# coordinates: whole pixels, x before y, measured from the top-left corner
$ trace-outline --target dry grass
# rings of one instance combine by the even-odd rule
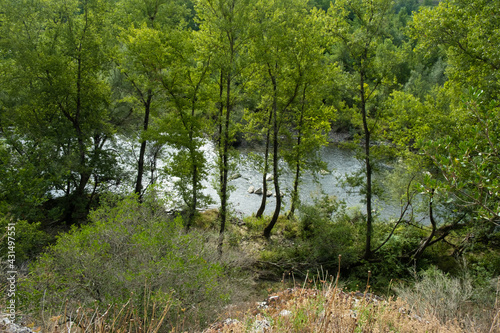
[[[42,315],[42,321],[41,326],[37,327],[33,324],[29,325],[34,332],[57,333],[106,333],[110,332],[123,333],[128,332],[155,333],[165,331],[166,321],[167,315],[171,307],[171,302],[164,303],[160,306],[147,297],[144,302],[141,310],[133,304],[131,299],[122,306],[110,305],[105,308],[96,307],[92,308],[80,306],[73,310],[70,309],[67,301],[64,307],[64,312],[59,315],[46,318]]]
[[[383,300],[367,293],[346,293],[332,285],[326,285],[323,289],[300,288],[294,288],[270,295],[265,304],[261,304],[255,310],[250,311],[236,319],[227,319],[212,326],[203,333],[228,332],[359,332],[406,332],[410,333],[427,332],[441,332],[445,333],[464,332],[456,323],[450,322],[443,326],[437,318],[430,316],[419,316],[408,312],[405,304],[396,300]]]
[[[374,332],[425,333],[437,332],[441,333],[472,332],[477,331],[464,330],[463,322],[454,317],[445,322],[432,312],[416,313],[401,299],[386,299],[368,293],[370,272],[368,276],[367,286],[364,293],[359,292],[347,293],[338,287],[339,271],[336,279],[328,282],[326,278],[315,283],[313,288],[306,288],[306,283],[301,287],[290,288],[270,295],[265,302],[258,303],[247,311],[229,311],[224,314],[224,320],[214,324],[202,333],[230,332],[234,333],[245,332],[309,332],[313,333],[322,332]],[[497,301],[495,307],[496,314],[492,323],[486,333],[500,332],[500,300],[497,292]]]

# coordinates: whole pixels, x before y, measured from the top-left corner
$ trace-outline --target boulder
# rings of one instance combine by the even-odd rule
[[[273,179],[274,179],[272,174],[267,174],[266,177],[266,181],[273,181]]]
[[[262,188],[259,188],[255,190],[254,193],[259,195],[263,194],[263,192]]]
[[[330,171],[323,169],[319,171],[320,175],[329,175],[330,173]]]
[[[273,193],[271,192],[273,191],[267,190],[266,195],[268,197],[272,196]]]
[[[228,180],[230,181],[240,178],[242,175],[241,174],[237,172],[237,173],[231,175]]]
[[[250,186],[247,191],[249,193],[254,193],[255,191],[255,187],[254,186]]]

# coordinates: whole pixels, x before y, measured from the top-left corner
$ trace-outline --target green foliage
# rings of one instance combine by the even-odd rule
[[[464,324],[475,324],[485,328],[489,328],[494,316],[493,310],[495,302],[495,287],[494,283],[484,286],[476,286],[471,276],[466,271],[462,272],[462,276],[451,276],[434,267],[430,268],[421,272],[416,276],[415,283],[410,285],[405,285],[401,284],[394,287],[399,297],[406,301],[411,308],[407,309],[420,315],[427,314],[431,314],[435,316],[443,323],[457,317],[462,318],[469,318],[470,322]]]
[[[41,230],[41,223],[31,223],[24,220],[19,220],[15,221],[6,216],[5,217],[0,218],[0,228],[1,232],[0,255],[1,258],[7,258],[8,249],[9,249],[8,243],[9,239],[7,231],[7,226],[11,223],[15,225],[13,230],[16,233],[11,236],[14,240],[15,248],[15,261],[17,266],[19,267],[27,261],[35,259],[43,250],[46,245],[50,242],[51,238],[47,233]]]
[[[300,205],[298,222],[288,221],[280,224],[284,224],[283,235],[288,238],[285,242],[270,244],[269,248],[262,252],[261,256],[263,260],[277,263],[283,270],[294,269],[300,274],[305,274],[306,270],[315,271],[322,268],[334,270],[338,269],[339,255],[342,255],[341,266],[347,267],[357,261],[361,251],[360,241],[362,225],[351,219],[345,211],[345,207],[334,198],[324,198],[311,206]]]
[[[31,188],[38,196],[37,200],[43,201],[49,199],[53,191],[68,198],[64,219],[69,222],[81,222],[85,218],[94,196],[87,196],[93,184],[96,193],[117,178],[119,170],[115,162],[115,154],[104,146],[114,131],[108,107],[110,92],[105,75],[110,60],[105,56],[109,41],[106,26],[109,3],[100,0],[82,1],[75,0],[67,1],[16,1],[4,0],[2,4],[1,46],[0,66],[2,73],[0,77],[1,97],[1,134],[13,157],[7,167],[12,174],[8,179],[18,178],[21,182],[19,188],[31,195]],[[22,200],[22,204],[32,204],[31,200]],[[12,205],[16,206],[18,202],[12,201]]]
[[[143,296],[145,286],[150,289],[155,298],[167,298],[172,304],[171,313],[177,313],[181,308],[188,309],[186,314],[200,319],[212,311],[216,306],[225,302],[229,296],[220,280],[224,273],[223,267],[216,259],[212,241],[205,244],[205,238],[211,238],[206,232],[203,236],[195,231],[185,235],[182,231],[182,220],[178,218],[173,219],[166,216],[160,204],[149,200],[140,205],[134,196],[120,200],[112,199],[107,201],[90,215],[91,223],[80,228],[73,228],[70,233],[61,235],[54,246],[44,255],[32,265],[30,275],[20,283],[19,288],[23,307],[28,309],[42,305],[46,308],[56,309],[67,299],[71,307],[80,302],[87,305],[95,301],[101,304],[117,303],[122,304],[130,298],[136,299]]]
[[[480,0],[471,1],[461,0],[452,0],[448,1],[441,1],[438,6],[430,8],[424,8],[415,16],[410,26],[410,33],[413,38],[418,39],[418,50],[431,54],[437,45],[446,51],[448,65],[446,73],[454,84],[458,82],[460,86],[456,93],[460,94],[461,89],[472,86],[485,91],[489,97],[497,97],[499,89],[498,74],[500,57],[496,46],[500,39],[498,28],[500,18],[498,6],[494,3]]]
[[[493,227],[500,219],[498,204],[500,197],[500,171],[499,167],[500,155],[498,150],[500,133],[497,101],[486,102],[482,96],[482,91],[471,90],[470,94],[464,102],[464,108],[467,112],[467,117],[454,134],[455,137],[449,136],[433,141],[429,141],[424,144],[425,151],[439,169],[443,177],[443,181],[437,180],[432,181],[434,185],[453,195],[450,199],[455,201],[456,205],[465,209],[474,208],[474,218],[480,222],[487,221],[493,222]]]

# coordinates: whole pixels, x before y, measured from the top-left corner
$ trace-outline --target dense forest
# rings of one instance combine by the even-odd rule
[[[82,306],[135,303],[146,314],[152,301],[170,306],[155,314],[165,320],[164,329],[204,327],[224,305],[249,296],[256,281],[279,280],[288,275],[304,281],[325,271],[338,272],[348,288],[364,289],[367,277],[372,291],[390,295],[437,277],[471,289],[450,313],[480,308],[485,318],[475,320],[494,325],[495,282],[500,274],[500,31],[500,7],[498,1],[484,0],[334,0],[0,0],[0,212],[2,265],[18,271],[15,296],[18,312],[43,319],[44,314],[71,311]],[[302,202],[299,195],[304,175],[328,173],[320,154],[338,132],[348,139],[336,144],[353,151],[361,166],[359,172],[338,180],[347,191],[356,191],[363,196],[363,209],[354,209],[333,196],[318,196],[313,203]],[[262,205],[252,216],[240,217],[229,201],[241,146],[260,147],[252,162],[262,175]],[[385,199],[400,202],[400,217],[384,219],[374,204]],[[294,174],[291,191],[284,193],[282,177],[284,167]],[[207,144],[216,152],[213,160],[206,157]],[[218,198],[207,196],[208,185],[217,190]],[[274,214],[263,213],[272,201]],[[2,285],[10,275],[2,273]],[[266,193],[276,195],[271,202]]]

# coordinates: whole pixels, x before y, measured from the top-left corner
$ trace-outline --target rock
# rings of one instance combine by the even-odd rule
[[[284,197],[284,194],[281,190],[280,193],[281,197]],[[276,197],[276,193],[275,192],[273,196]]]
[[[231,181],[239,178],[243,176],[238,172],[230,176],[228,180]]]
[[[287,310],[282,310],[279,314],[280,316],[285,317],[289,316],[291,315],[291,311]]]
[[[264,302],[257,302],[256,304],[258,309],[267,309],[268,307],[267,301],[262,301]]]
[[[262,188],[259,188],[255,190],[254,193],[259,195],[263,194],[263,192]]]
[[[11,321],[8,315],[9,314],[0,313],[0,330],[1,332],[12,333],[33,333],[33,331],[29,328],[18,325]]]
[[[224,325],[227,325],[228,326],[240,323],[240,321],[236,319],[228,318],[224,321]]]
[[[324,176],[325,175],[329,175],[330,173],[330,171],[323,169],[319,171],[319,174]]]
[[[269,320],[265,319],[261,319],[263,320],[256,320],[253,325],[251,332],[258,333],[262,333],[266,332],[271,328],[271,324]]]
[[[272,181],[274,179],[272,174],[267,174],[266,177],[266,181]]]
[[[250,186],[247,191],[249,193],[254,193],[255,191],[255,187],[254,186]]]
[[[266,195],[268,197],[272,196],[273,193],[271,192],[273,191],[267,190]]]

